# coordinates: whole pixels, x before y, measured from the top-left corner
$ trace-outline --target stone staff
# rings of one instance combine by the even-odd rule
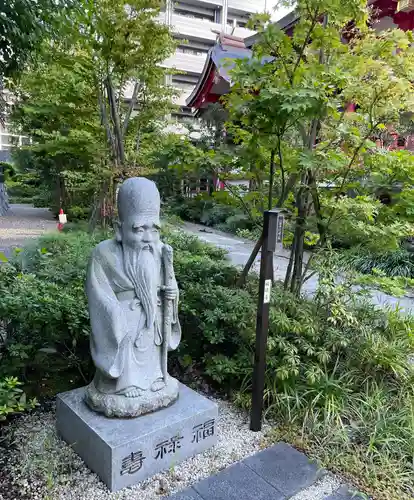
[[[168,349],[171,337],[171,329],[173,310],[173,301],[164,296],[163,332],[162,368],[163,375],[165,382],[167,379],[168,373],[167,369]],[[167,244],[164,244],[162,250],[163,263],[164,281],[164,288],[168,289],[172,287],[174,283],[173,256],[173,250],[171,246]]]

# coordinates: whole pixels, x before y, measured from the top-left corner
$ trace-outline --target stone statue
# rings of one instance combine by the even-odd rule
[[[119,221],[115,238],[101,242],[94,249],[88,266],[86,287],[91,323],[91,353],[96,369],[95,377],[86,390],[86,402],[93,409],[110,417],[134,417],[171,405],[178,398],[178,382],[167,373],[167,352],[178,348],[181,332],[178,316],[178,289],[173,269],[172,248],[160,241],[159,228],[160,197],[156,184],[144,177],[127,179],[119,189],[118,198]]]

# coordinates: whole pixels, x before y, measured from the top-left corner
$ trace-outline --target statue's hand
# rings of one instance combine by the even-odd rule
[[[166,299],[171,300],[176,300],[178,295],[178,290],[174,287],[165,287],[164,290],[164,295]]]

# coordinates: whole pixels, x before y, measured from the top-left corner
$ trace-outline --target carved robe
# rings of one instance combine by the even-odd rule
[[[107,240],[96,246],[92,254],[87,273],[86,287],[92,331],[90,340],[92,357],[97,369],[94,381],[97,391],[109,394],[116,394],[133,387],[146,391],[156,380],[167,376],[163,369],[166,363],[167,350],[175,350],[180,343],[181,332],[178,316],[178,298],[174,300],[170,339],[165,339],[163,329],[163,315],[164,309],[162,289],[164,272],[161,252],[155,252],[155,261],[158,268],[158,299],[155,323],[148,329],[146,325],[146,316],[131,282],[124,272],[122,244],[114,240]],[[174,276],[172,285],[178,289]],[[168,345],[163,344],[167,341]]]

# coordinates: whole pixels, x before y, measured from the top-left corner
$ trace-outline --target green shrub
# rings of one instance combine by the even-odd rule
[[[26,395],[20,387],[22,384],[14,377],[7,377],[0,380],[0,422],[5,420],[9,415],[23,412],[29,409],[33,409],[37,403],[36,399],[27,400]]]
[[[375,269],[384,273],[390,277],[395,277],[399,276],[409,278],[414,278],[414,253],[402,247],[396,251],[379,254],[370,252],[365,249],[362,250],[357,248],[343,254],[343,259],[344,263],[350,265],[359,272],[366,274],[371,274]]]
[[[98,231],[91,235],[81,230],[83,224],[76,224],[61,233],[48,234],[30,244],[9,263],[0,267],[0,321],[3,322],[8,342],[0,346],[0,375],[16,375],[25,377],[28,386],[38,390],[38,380],[46,381],[44,391],[54,391],[58,385],[62,391],[70,386],[89,381],[93,374],[89,353],[89,321],[84,286],[86,275],[86,265],[92,248],[100,241],[111,236],[110,232]],[[208,280],[212,283],[223,286],[233,284],[237,277],[237,270],[224,260],[225,251],[203,243],[196,237],[166,228],[163,237],[176,249],[175,258],[176,274],[184,296],[188,287]],[[193,320],[187,310],[188,322]],[[194,320],[199,320],[195,311]]]
[[[200,222],[208,226],[216,226],[219,224],[225,223],[229,218],[234,217],[235,212],[235,208],[231,206],[219,204],[213,204],[212,206],[203,210]]]
[[[36,191],[35,195],[33,197],[33,203],[35,207],[43,208],[48,207],[52,208],[53,212],[57,215],[59,208],[53,202],[54,198],[52,190],[44,186],[40,186]]]
[[[414,367],[410,360],[414,349],[414,319],[394,311],[380,310],[359,298],[349,281],[335,283],[335,263],[326,260],[319,270],[319,287],[312,301],[294,297],[275,285],[271,300],[265,394],[266,412],[288,427],[296,426],[312,442],[325,443],[324,453],[340,461],[340,470],[357,472],[352,464],[347,468],[343,456],[357,455],[368,471],[363,479],[368,484],[379,484],[380,491],[393,491],[402,499],[413,482],[414,432]],[[14,375],[25,378],[27,390],[38,393],[62,390],[90,381],[94,371],[89,355],[89,323],[84,286],[86,264],[91,250],[97,242],[109,236],[108,231],[91,234],[76,230],[76,224],[72,231],[44,236],[22,252],[11,263],[0,266],[0,320],[6,332],[7,342],[0,346],[0,377]],[[243,290],[234,287],[239,271],[226,261],[224,251],[203,243],[198,238],[166,227],[162,238],[175,249],[175,270],[180,289],[180,319],[183,331],[183,341],[172,357],[186,371],[194,367],[221,390],[232,393],[237,403],[247,408],[250,404],[251,377],[254,353],[257,294],[257,277],[251,277]],[[391,473],[384,479],[383,470]]]
[[[247,215],[234,205],[234,200],[228,198],[231,196],[226,192],[226,196],[221,196],[211,197],[205,194],[190,198],[179,198],[174,200],[169,206],[169,211],[174,213],[183,219],[199,223],[225,231],[235,233],[239,230],[251,231],[255,234],[249,235],[253,240],[261,223],[261,216],[256,221]],[[233,204],[224,202],[233,201]]]
[[[180,217],[185,220],[191,220],[189,221],[199,222],[201,219],[204,211],[210,209],[213,205],[213,200],[207,197],[203,196],[199,196],[192,198],[178,198],[171,203],[170,204],[170,210],[177,214]]]
[[[67,216],[70,221],[84,220],[88,219],[90,214],[90,209],[88,206],[87,208],[79,206],[73,205],[75,206],[70,206],[67,210]]]
[[[236,233],[237,229],[246,230],[252,230],[254,226],[254,222],[247,215],[243,214],[235,214],[227,219],[225,223],[229,231]]]

